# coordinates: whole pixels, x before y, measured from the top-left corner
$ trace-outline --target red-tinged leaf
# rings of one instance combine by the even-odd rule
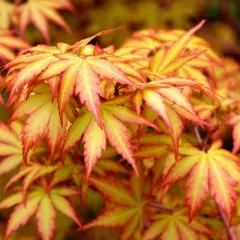
[[[173,88],[167,88],[157,89],[157,92],[166,98],[173,102],[173,104],[175,104],[179,106],[188,111],[195,116],[195,114],[190,103],[189,102],[180,91],[176,88],[172,87]]]
[[[120,62],[116,62],[115,65],[126,74],[129,76],[134,78],[142,82],[145,82],[145,80],[143,76],[138,72],[140,71],[138,71],[131,66],[131,65]]]
[[[62,213],[62,214],[71,219],[80,227],[81,227],[81,224],[73,208],[69,202],[63,197],[59,195],[55,194],[52,193],[51,196],[52,202],[55,208]]]
[[[80,192],[75,189],[67,187],[57,187],[55,188],[51,191],[54,195],[55,194],[59,195],[63,197],[67,197],[72,196],[79,195],[82,193]]]
[[[109,140],[112,146],[115,147],[118,152],[119,153],[130,163],[137,174],[138,174],[138,171],[136,167],[135,162],[131,148],[130,141],[130,131],[116,118],[112,115],[106,111],[102,111],[102,116],[104,123],[104,127],[107,134]]]
[[[137,93],[132,97],[132,101],[138,115],[139,116],[140,116],[141,108],[143,100],[143,98],[141,92],[137,91]]]
[[[138,159],[154,158],[158,158],[164,155],[168,152],[169,152],[169,148],[165,146],[145,146],[139,149],[134,153],[134,157],[137,159],[140,158]]]
[[[0,104],[4,105],[2,104],[4,104],[4,100],[1,94],[0,95]]]
[[[5,159],[0,162],[0,176],[1,176],[9,172],[14,169],[18,166],[19,166],[22,161],[23,160],[21,155],[19,155],[13,156],[15,155],[11,156],[4,158]]]
[[[96,166],[94,170],[100,174],[104,175],[104,176],[108,175],[109,172],[116,173],[129,174],[129,171],[123,166],[119,164],[111,159],[104,159],[102,155],[101,157],[102,158],[98,161]]]
[[[72,125],[67,134],[65,139],[64,144],[62,151],[62,153],[64,153],[68,151],[76,142],[80,140],[82,136],[90,122],[92,118],[92,114],[90,113],[84,113],[84,114],[78,117]]]
[[[205,160],[204,160],[197,164],[193,167],[190,174],[185,183],[185,187],[187,191],[186,197],[186,201],[189,209],[189,217],[190,221],[191,221],[202,204],[203,201],[206,197],[209,189],[208,186],[208,165],[207,158],[205,155]]]
[[[197,240],[199,239],[198,235],[196,231],[200,231],[197,228],[195,232],[192,227],[192,226],[189,222],[188,224],[186,213],[186,209],[180,209],[182,210],[177,210],[171,215],[163,214],[159,214],[155,216],[154,217],[155,221],[146,231],[143,237],[143,240],[147,240],[154,239],[159,235],[161,235],[161,239],[166,240],[170,239],[174,239],[178,240],[185,239]]]
[[[116,66],[111,63],[110,61],[103,59],[92,59],[88,58],[87,61],[95,72],[98,73],[99,73],[103,76],[107,77],[109,79],[115,80],[121,83],[122,84],[126,84],[130,86],[134,86],[139,87],[139,86],[127,78],[123,72]]]
[[[38,207],[36,214],[37,226],[38,224],[38,230],[43,240],[50,240],[52,239],[55,228],[55,223],[56,213],[52,203],[51,200],[48,195],[45,195],[42,199]]]
[[[65,113],[63,113],[62,119],[62,123],[61,125],[61,121],[57,107],[55,102],[55,107],[52,108],[52,110],[48,125],[48,141],[50,152],[50,159],[53,164],[54,160],[54,154],[60,149],[63,139],[64,139],[67,125],[67,119],[65,115]]]
[[[99,127],[94,119],[92,119],[90,124],[88,126],[84,135],[83,141],[84,143],[84,157],[86,168],[86,178],[88,179],[95,165],[97,160],[101,157],[102,151],[106,149],[106,137],[105,132],[101,129]]]
[[[50,87],[51,91],[51,97],[53,103],[54,101],[54,100],[57,94],[59,86],[60,81],[60,77],[59,76],[55,76],[53,77],[52,77],[48,79],[48,83]]]
[[[186,184],[185,185],[187,192],[186,191],[187,204],[189,208],[189,215],[190,219],[196,214],[206,196],[208,191],[222,209],[226,212],[229,222],[230,222],[232,211],[235,205],[237,195],[234,188],[236,184],[240,182],[240,171],[239,167],[235,161],[237,157],[223,149],[219,149],[221,146],[219,142],[214,142],[207,153],[190,147],[180,150],[181,154],[185,154],[186,156],[175,163],[164,180],[163,186],[170,185],[182,178],[187,176]]]
[[[128,122],[131,123],[144,124],[155,129],[155,130],[159,131],[158,127],[156,125],[145,119],[143,117],[137,116],[135,112],[123,106],[107,106],[103,108],[109,111],[107,112],[110,112],[117,118],[122,121]]]
[[[128,223],[130,219],[134,217],[138,211],[138,209],[136,208],[128,208],[121,207],[111,210],[109,210],[102,215],[100,216],[96,219],[84,226],[83,228],[86,229],[93,227],[115,227],[122,226]]]
[[[205,51],[197,51],[199,52],[195,52],[189,53],[183,56],[180,56],[164,68],[161,70],[161,74],[169,74],[179,69],[183,66],[188,62],[195,58],[204,52]]]
[[[185,158],[178,161],[176,161],[175,165],[171,168],[168,174],[164,180],[164,186],[166,186],[168,184],[172,184],[184,177],[188,174],[197,162],[201,156],[199,156],[199,152],[197,156],[190,156]]]
[[[75,93],[79,95],[81,102],[86,104],[89,110],[93,115],[98,123],[101,129],[102,127],[102,122],[100,116],[100,101],[99,97],[100,93],[100,82],[99,78],[96,73],[92,70],[88,62],[84,61],[81,65],[81,69],[78,73],[76,86]]]
[[[179,235],[179,239],[187,239],[198,240],[199,238],[198,234],[196,234],[196,232],[187,226],[186,227],[186,223],[178,222],[177,225],[177,227]]]
[[[167,109],[164,103],[162,98],[157,92],[150,90],[145,90],[143,94],[143,97],[149,107],[150,107],[162,118],[164,122],[167,126],[170,131],[172,131],[172,128],[171,123],[169,119]]]
[[[44,58],[34,62],[21,69],[13,80],[7,88],[11,90],[10,97],[10,98],[16,93],[18,89],[22,87],[23,85],[28,83],[33,79],[45,69],[50,65],[53,60],[52,56],[47,58]]]
[[[14,206],[23,202],[23,196],[22,192],[17,192],[19,193],[16,193],[2,200],[0,204],[0,209],[5,209],[10,208]]]
[[[168,230],[166,228],[169,223],[168,224],[168,219],[163,220],[157,221],[152,224],[151,225],[145,233],[143,237],[143,240],[150,240],[154,239],[163,232],[164,229]],[[169,233],[170,235],[170,231],[166,231]],[[176,235],[175,236],[176,238]]]
[[[169,153],[165,156],[164,157],[165,161],[164,159],[164,163],[162,173],[163,179],[164,179],[173,165],[175,164],[176,160],[176,159],[173,153],[171,152]]]
[[[159,72],[163,69],[170,63],[180,55],[186,48],[187,44],[191,39],[192,35],[198,30],[201,28],[205,21],[203,20],[197,25],[185,34],[182,34],[168,49],[164,57],[164,61],[162,62],[161,67],[159,70]]]
[[[31,114],[35,111],[43,106],[46,102],[47,101],[49,101],[49,95],[35,94],[37,95],[32,95],[26,102],[25,100],[21,101],[14,111],[11,118],[11,121],[13,121],[20,118],[25,115]]]
[[[36,166],[32,166],[28,167],[24,169],[16,174],[11,178],[10,179],[7,183],[4,188],[4,192],[5,191],[14,183],[30,172],[35,169]]]
[[[132,197],[129,190],[128,190],[123,186],[121,182],[114,181],[111,179],[107,180],[103,179],[102,178],[100,182],[99,179],[94,178],[90,178],[89,180],[90,184],[91,184],[95,187],[110,201],[116,204],[124,205],[125,206],[132,207],[136,205],[136,203],[134,199]],[[108,184],[111,182],[113,182],[113,184]]]
[[[134,214],[136,215],[132,218],[130,220],[127,224],[127,226],[126,224],[121,232],[120,239],[120,240],[131,239],[133,237],[136,232],[140,232],[139,223],[139,217],[138,215],[140,214]]]
[[[23,35],[30,20],[31,16],[30,17],[30,12],[28,6],[25,6],[22,10],[20,15],[19,24],[19,28],[20,36],[24,36]]]
[[[29,45],[19,38],[16,38],[12,36],[4,36],[0,37],[0,45],[2,45],[6,46],[10,48],[13,48],[22,49],[30,47],[30,45]]]
[[[39,108],[37,111],[30,115],[27,120],[24,127],[22,134],[23,150],[23,155],[25,163],[27,159],[27,155],[30,149],[36,144],[38,140],[45,137],[47,133],[48,129],[46,129],[47,124],[48,126],[50,114],[53,107],[49,104]]]
[[[171,123],[172,129],[171,136],[173,141],[175,153],[176,160],[178,156],[178,152],[179,142],[180,141],[183,130],[183,124],[181,119],[178,114],[169,107],[168,110],[168,116]]]
[[[28,199],[25,205],[23,204],[18,205],[14,210],[9,219],[8,222],[6,230],[5,238],[8,239],[9,235],[14,232],[20,227],[25,225],[28,221],[30,217],[34,215],[38,207],[41,198],[37,197],[29,199]]]
[[[48,24],[44,16],[38,9],[35,4],[33,6],[29,7],[29,8],[31,19],[33,23],[36,27],[42,34],[47,42],[48,44],[50,41],[50,39],[48,31]]]
[[[23,185],[23,189],[24,199],[27,196],[28,190],[32,183],[37,179],[43,176],[53,172],[58,169],[58,167],[57,165],[53,166],[41,165],[36,165],[34,169],[29,173],[27,175],[24,180],[22,184]]]
[[[240,147],[240,121],[234,126],[233,131],[233,141],[234,139],[233,153],[237,153],[239,151]]]
[[[62,17],[58,13],[51,9],[51,8],[40,5],[39,6],[39,11],[41,11],[46,17],[54,22],[60,26],[69,34],[71,33],[71,29],[70,28],[66,23]]]
[[[60,74],[70,67],[73,63],[73,60],[66,59],[68,60],[63,60],[54,62],[48,66],[48,68],[43,71],[39,76],[38,78],[43,79],[48,79]]]
[[[224,211],[227,215],[229,223],[231,222],[232,213],[232,209],[236,206],[235,205],[237,199],[237,195],[235,191],[234,187],[236,183],[226,171],[216,162],[212,161],[209,161],[209,185],[211,196],[215,199],[217,203]]]

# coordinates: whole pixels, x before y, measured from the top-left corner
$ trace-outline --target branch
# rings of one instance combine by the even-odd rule
[[[198,126],[194,127],[194,132],[197,138],[199,144],[202,145],[203,141],[203,139],[202,139],[200,134],[199,131],[198,127],[196,127]]]
[[[164,205],[154,202],[150,202],[149,204],[150,206],[158,209],[165,210],[173,212],[174,210],[174,208],[170,207],[168,207]]]
[[[237,240],[237,239],[234,233],[230,228],[226,214],[224,212],[220,206],[218,206],[219,211],[222,219],[224,223],[224,225],[225,227],[230,240]]]

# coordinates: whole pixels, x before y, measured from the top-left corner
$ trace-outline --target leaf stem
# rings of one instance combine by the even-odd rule
[[[237,240],[237,239],[234,233],[230,228],[227,217],[225,213],[219,205],[218,207],[219,211],[225,227],[230,240]]]
[[[201,137],[198,127],[196,127],[198,126],[194,127],[194,132],[198,141],[201,146],[203,142],[203,139]]]
[[[170,207],[168,207],[164,205],[154,202],[150,202],[149,205],[153,207],[158,209],[165,210],[173,212],[174,210],[174,208]]]

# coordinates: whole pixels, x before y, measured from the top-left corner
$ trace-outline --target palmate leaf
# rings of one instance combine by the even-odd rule
[[[14,37],[11,31],[3,30],[0,29],[0,60],[3,61],[9,61],[14,59],[16,55],[14,51],[15,49],[20,50],[30,47],[31,46],[19,38]]]
[[[6,174],[17,167],[21,164],[23,160],[22,153],[21,136],[20,134],[23,127],[23,125],[19,122],[14,122],[9,126],[8,126],[2,123],[0,125],[0,155],[1,159],[0,166],[0,175]]]
[[[189,119],[199,124],[203,124],[203,123],[194,112],[192,107],[188,100],[181,92],[181,91],[174,87],[164,87],[162,88],[150,88],[145,90],[141,93],[138,92],[137,94],[141,94],[141,97],[151,109],[159,115],[163,121],[168,130],[168,131],[172,138],[174,145],[176,156],[177,158],[178,152],[178,147],[180,139],[183,129],[183,123],[181,117]],[[183,109],[186,114],[178,114],[177,109]],[[172,109],[172,105],[175,105],[175,108],[173,108]],[[142,101],[139,102],[142,103]],[[140,106],[137,107],[140,108]]]
[[[218,142],[214,142],[207,152],[205,152],[193,147],[180,148],[180,153],[186,156],[179,160],[178,160],[169,171],[164,180],[162,185],[165,186],[171,185],[180,179],[187,176],[185,184],[186,192],[186,200],[189,210],[189,217],[190,221],[197,212],[206,198],[208,191],[220,207],[224,210],[227,215],[229,222],[231,218],[233,208],[234,208],[237,196],[234,187],[238,183],[240,182],[240,174],[238,164],[237,166],[238,157],[225,150],[220,148],[221,144]]]
[[[63,154],[69,150],[76,142],[80,140],[84,134],[83,142],[84,140],[85,156],[85,161],[87,169],[87,177],[89,177],[93,167],[98,159],[100,158],[102,151],[106,146],[106,139],[107,137],[110,143],[117,151],[120,154],[130,163],[137,173],[137,170],[130,143],[130,137],[131,133],[129,129],[121,122],[128,122],[132,123],[143,124],[154,128],[158,130],[156,126],[142,117],[137,116],[135,112],[125,107],[114,104],[114,100],[112,100],[113,105],[102,104],[101,109],[101,115],[103,122],[104,130],[100,129],[100,128],[96,123],[94,118],[92,114],[88,112],[84,113],[77,118],[70,128],[66,136],[64,144],[62,151]]]
[[[102,227],[121,227],[121,232],[120,239],[133,239],[136,233],[141,234],[142,229],[143,225],[144,197],[142,193],[143,189],[143,178],[141,168],[139,169],[140,175],[139,179],[135,174],[131,178],[130,189],[127,185],[120,181],[112,178],[98,180],[100,179],[91,177],[89,180],[89,184],[93,186],[102,193],[106,201],[116,206],[112,207],[105,210],[106,211],[97,218],[91,222],[83,226],[83,229],[86,229],[99,226]]]
[[[233,149],[233,153],[237,153],[239,151],[240,147],[240,115],[238,115],[234,117],[229,120],[229,124],[233,125],[233,134],[232,132],[233,138],[233,145],[234,143]]]
[[[79,195],[79,192],[74,189],[68,188],[63,186],[50,189],[46,190],[40,187],[35,187],[30,193],[25,203],[23,203],[23,199],[21,191],[10,196],[3,200],[0,204],[0,209],[4,209],[12,207],[16,205],[8,221],[5,237],[7,240],[10,235],[21,227],[25,225],[33,215],[35,215],[38,228],[38,230],[43,240],[51,240],[54,233],[55,227],[55,222],[56,210],[57,210],[76,223],[81,228],[81,224],[73,208],[69,202],[66,198],[70,196]]]
[[[100,83],[100,77],[103,77],[109,80],[115,81],[121,84],[137,88],[141,88],[136,82],[140,82],[139,78],[132,80],[132,72],[137,73],[137,72],[133,67],[131,71],[124,66],[119,67],[112,61],[107,59],[105,54],[96,56],[90,56],[94,54],[94,48],[89,45],[82,50],[80,55],[73,53],[63,53],[72,48],[63,44],[58,44],[57,48],[41,46],[29,49],[32,53],[30,54],[21,55],[11,63],[6,66],[7,68],[12,67],[5,81],[10,92],[10,103],[24,85],[28,85],[29,93],[36,84],[47,80],[51,88],[52,96],[53,100],[56,96],[56,92],[59,91],[58,97],[58,106],[61,118],[66,105],[72,96],[76,96],[79,100],[79,102],[86,105],[93,114],[99,126],[102,127],[102,123],[100,117],[100,96],[101,92]]]
[[[38,141],[46,137],[48,141],[48,143],[50,150],[50,157],[53,162],[54,158],[54,155],[61,145],[61,143],[65,134],[66,126],[68,120],[64,113],[62,120],[62,125],[61,123],[57,105],[57,102],[52,102],[50,93],[49,92],[49,88],[43,85],[43,90],[31,96],[26,100],[22,100],[16,108],[13,114],[11,119],[13,120],[21,118],[23,116],[27,115],[27,119],[22,132],[23,153],[24,161],[27,162],[27,155],[30,149],[37,144]]]
[[[154,222],[151,225],[146,231],[143,237],[143,240],[149,240],[154,239],[158,236],[160,235],[162,240],[174,239],[178,240],[182,239],[197,240],[199,239],[199,235],[197,232],[203,233],[208,235],[212,235],[209,229],[196,220],[195,220],[191,223],[189,223],[186,215],[187,211],[185,208],[178,210],[174,211],[173,215],[163,214],[155,215],[153,218]],[[197,229],[195,225],[199,226],[197,227]]]
[[[71,11],[75,11],[69,0],[62,1],[60,0],[55,0],[50,2],[46,0],[41,0],[40,2],[35,0],[28,0],[27,2],[18,6],[19,18],[19,22],[20,34],[23,35],[29,23],[33,23],[36,27],[41,33],[44,37],[47,42],[51,41],[50,40],[47,19],[62,27],[66,32],[71,33],[70,27],[68,26],[64,20],[57,12],[58,9],[67,9]]]

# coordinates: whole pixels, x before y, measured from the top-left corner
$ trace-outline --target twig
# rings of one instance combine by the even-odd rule
[[[225,227],[230,240],[237,240],[237,239],[234,233],[230,228],[226,214],[224,212],[220,206],[218,206],[219,211]]]
[[[194,127],[194,132],[200,145],[202,145],[203,141],[203,139],[202,139],[200,134],[199,131],[198,127],[196,127],[198,126]]]
[[[165,210],[173,212],[174,210],[174,208],[170,207],[168,207],[164,205],[154,202],[150,202],[149,205],[153,207],[158,209]]]

